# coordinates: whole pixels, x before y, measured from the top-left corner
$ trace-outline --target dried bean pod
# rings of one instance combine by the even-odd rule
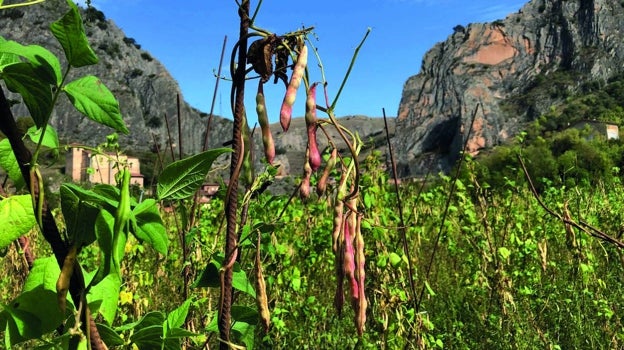
[[[299,190],[301,198],[305,199],[310,197],[310,182],[312,171],[308,160],[309,150],[308,148],[306,151],[306,161],[304,165],[304,174],[302,179],[301,182]]]
[[[319,196],[321,196],[325,193],[327,186],[327,182],[330,174],[336,164],[337,154],[337,150],[338,149],[334,148],[331,153],[330,157],[328,160],[321,177],[318,181],[316,189]]]
[[[256,110],[258,118],[258,122],[260,126],[262,134],[262,139],[264,147],[265,158],[269,164],[273,164],[272,163],[275,157],[275,147],[274,142],[270,128],[269,122],[263,90],[263,84],[261,81],[258,86],[258,89],[256,97]]]
[[[339,249],[342,243],[340,239],[340,236],[343,231],[343,220],[344,204],[341,200],[337,200],[334,206],[334,219],[332,237],[332,249],[335,255],[338,256],[340,249]]]
[[[316,89],[317,83],[315,83],[310,86],[307,96],[305,118],[308,141],[308,149],[310,150],[308,158],[312,171],[316,171],[321,166],[321,158],[316,139],[317,126],[316,107]]]
[[[66,306],[66,299],[74,269],[74,264],[76,263],[76,259],[78,251],[77,245],[72,245],[69,251],[65,257],[63,263],[59,277],[56,284],[57,295],[57,299],[59,307],[63,314],[65,314]]]
[[[280,111],[280,123],[285,133],[289,128],[292,115],[292,111],[296,96],[297,91],[299,87],[304,74],[307,63],[308,50],[306,45],[302,45],[297,61],[293,69],[293,71]]]
[[[344,251],[342,248],[342,244],[340,244],[339,252],[336,254],[335,261],[335,270],[337,283],[337,287],[335,293],[334,301],[334,305],[336,309],[339,316],[341,316],[344,303],[344,271],[343,267],[344,255]]]
[[[361,218],[359,215],[356,222],[355,236],[355,250],[356,272],[356,277],[359,288],[358,304],[355,311],[355,323],[359,335],[362,335],[365,327],[366,317],[367,302],[365,294],[365,265],[364,242],[361,232]]]
[[[355,277],[355,252],[353,244],[354,237],[353,234],[353,228],[350,224],[350,216],[353,216],[350,212],[345,220],[344,227],[344,236],[345,240],[344,245],[344,254],[343,265],[344,273],[349,282],[352,303],[355,305],[359,296],[359,290],[356,278]]]
[[[268,300],[266,290],[266,285],[262,269],[262,263],[260,255],[260,249],[261,239],[259,234],[256,255],[256,300],[262,325],[263,325],[265,332],[268,332],[270,325],[270,312],[268,306]]]

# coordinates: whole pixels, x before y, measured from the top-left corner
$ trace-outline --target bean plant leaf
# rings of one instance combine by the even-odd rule
[[[161,325],[165,322],[166,318],[163,312],[157,311],[153,311],[147,313],[138,321],[126,324],[116,328],[115,330],[118,332],[123,332],[132,329],[138,330],[150,326],[157,325]]]
[[[72,67],[79,67],[96,64],[99,60],[97,56],[89,45],[85,32],[83,24],[78,7],[70,0],[66,0],[71,9],[60,19],[51,24],[50,29],[61,45],[63,49],[68,62]]]
[[[186,299],[183,304],[174,310],[170,312],[167,316],[167,320],[166,321],[168,329],[178,328],[183,325],[188,313],[191,303],[192,299]]]
[[[118,205],[118,200],[114,199],[107,195],[111,192],[114,192],[114,186],[108,185],[104,185],[100,184],[95,186],[92,190],[88,190],[81,187],[75,184],[70,183],[66,183],[62,185],[68,187],[75,193],[79,196],[81,200],[90,202],[98,204],[111,213],[114,213]],[[101,190],[105,187],[111,188],[111,191],[108,192]],[[119,192],[118,190],[115,198],[119,198]]]
[[[45,81],[40,79],[37,71],[32,64],[26,62],[22,62],[6,66],[3,70],[3,77],[7,87],[11,91],[20,94],[27,108],[37,127],[43,127],[51,113],[53,106],[53,97],[50,84]]]
[[[192,287],[195,288],[203,287],[220,288],[220,279],[219,272],[223,265],[223,256],[214,256],[195,282],[193,283]],[[236,289],[245,293],[255,298],[257,296],[253,286],[238,263],[234,263],[233,269],[232,286]]]
[[[76,109],[89,118],[99,123],[110,127],[125,134],[130,133],[122,118],[118,102],[108,88],[102,83],[100,79],[91,75],[89,75],[73,81],[65,85],[63,89]]]
[[[257,322],[255,323],[249,323],[237,320],[232,326],[232,330],[240,341],[243,342],[248,350],[253,350],[255,341],[255,330]]]
[[[166,333],[165,338],[168,339],[183,338],[197,336],[200,335],[182,328],[172,328],[174,329],[169,329]]]
[[[41,145],[52,149],[56,149],[59,148],[59,141],[57,133],[55,129],[50,125],[46,125],[46,131],[41,142]],[[28,129],[27,134],[32,141],[34,143],[38,144],[42,134],[43,128],[39,128],[35,126],[33,126]]]
[[[41,322],[35,315],[9,306],[0,305],[2,309],[3,318],[6,319],[5,338],[5,345],[10,349],[12,345],[28,340],[37,338],[42,335],[41,328]]]
[[[0,52],[0,71],[2,71],[3,67],[4,67],[11,64],[20,62],[19,56],[15,54],[11,53]],[[7,40],[0,36],[0,44],[7,42]]]
[[[147,242],[157,251],[162,254],[167,254],[168,246],[169,242],[166,229],[162,221],[155,199],[147,199],[137,205],[133,210],[133,215],[131,219],[134,236],[139,240]]]
[[[119,269],[115,266],[113,258],[114,239],[113,235],[114,217],[107,210],[101,210],[95,221],[95,233],[101,253],[101,258],[97,273],[94,278],[95,280],[91,284],[97,284],[106,276],[111,273],[111,269],[115,267],[114,273],[118,273]]]
[[[130,337],[130,341],[136,345],[140,349],[180,349],[179,340],[175,339],[167,340],[163,338],[163,329],[162,325],[154,325],[141,329],[137,331]]]
[[[54,256],[36,259],[25,283],[23,287],[23,291],[26,292],[39,287],[56,292],[56,285],[60,271],[59,265]]]
[[[232,150],[229,148],[219,148],[217,149],[209,150],[187,158],[171,163],[164,169],[158,178],[157,195],[160,200],[167,199],[183,199],[188,198],[194,194],[200,187],[211,168],[212,164],[216,158],[225,153]]]
[[[101,338],[107,346],[121,346],[125,344],[124,340],[119,335],[115,330],[104,324],[97,323],[96,325]]]
[[[60,187],[61,207],[67,230],[67,235],[71,238],[71,242],[78,243],[84,245],[88,245],[96,240],[96,236],[94,223],[101,210],[96,205],[87,201],[81,200],[77,193],[72,191],[72,187],[66,186],[65,184]]]
[[[113,323],[117,310],[118,301],[121,284],[121,277],[116,273],[109,274],[101,281],[90,289],[88,296],[89,304],[99,304],[98,312],[102,315],[103,319],[110,325]]]
[[[0,70],[7,66],[20,62],[19,56],[28,60],[38,74],[37,76],[49,84],[57,86],[61,83],[62,76],[60,63],[58,59],[53,53],[41,46],[35,45],[23,45],[17,42],[13,41],[0,40]]]
[[[7,317],[11,313],[13,318],[10,322],[15,322],[14,315],[26,315],[30,329],[28,332],[31,333],[29,339],[38,338],[43,334],[51,332],[59,326],[64,318],[58,305],[56,289],[56,282],[60,273],[60,269],[55,258],[52,256],[35,260],[32,270],[31,270],[25,283],[21,294],[7,306],[9,313],[3,311],[0,315],[0,320]],[[11,336],[12,340],[16,342],[18,338]]]
[[[9,140],[6,138],[0,141],[0,167],[4,169],[12,181],[14,185],[18,190],[22,188],[25,184],[19,165],[11,147]]]
[[[0,250],[8,246],[15,240],[21,236],[29,232],[36,224],[35,216],[33,210],[31,195],[17,195],[3,199],[0,203],[0,221],[3,227],[0,231]]]

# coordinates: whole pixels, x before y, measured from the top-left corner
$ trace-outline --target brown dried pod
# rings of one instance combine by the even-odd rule
[[[260,233],[258,235],[258,241],[256,253],[256,299],[257,305],[259,312],[260,317],[265,333],[268,332],[270,325],[270,312],[268,306],[268,300],[266,290],[266,285],[262,269],[262,263],[260,255],[261,239]]]
[[[359,335],[362,335],[365,327],[366,317],[367,302],[365,294],[365,263],[364,242],[361,230],[361,216],[358,215],[356,223],[355,236],[355,247],[356,277],[359,289],[358,290],[359,294],[357,302],[357,306],[355,309],[355,323]]]
[[[304,165],[304,173],[299,189],[300,195],[302,199],[306,199],[309,198],[310,194],[310,183],[312,171],[308,160],[309,150],[309,148],[306,152],[306,161]]]

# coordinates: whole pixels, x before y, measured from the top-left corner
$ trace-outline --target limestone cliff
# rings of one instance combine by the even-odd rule
[[[408,79],[404,86],[397,119],[396,149],[405,151],[398,154],[401,176],[419,175],[429,171],[448,170],[456,160],[466,141],[467,151],[475,155],[479,150],[504,142],[521,130],[524,122],[534,119],[563,96],[556,91],[537,95],[531,93],[557,74],[563,72],[575,77],[573,83],[563,88],[574,90],[587,81],[603,81],[624,71],[624,47],[620,32],[624,26],[624,8],[619,0],[532,0],[517,12],[492,23],[481,23],[456,26],[446,41],[437,44],[424,56],[420,73]],[[472,115],[479,103],[484,107],[477,112],[475,120],[471,126]]]

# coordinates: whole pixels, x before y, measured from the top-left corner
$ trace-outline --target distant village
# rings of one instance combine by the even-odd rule
[[[65,174],[70,177],[73,182],[83,182],[116,185],[116,177],[118,170],[116,163],[111,157],[112,155],[94,154],[90,151],[79,148],[71,148],[66,157]],[[117,160],[128,163],[131,175],[131,184],[143,188],[145,183],[144,178],[140,170],[140,162],[139,158],[120,155]],[[207,203],[217,191],[219,187],[219,184],[205,183],[200,189],[200,203]]]

